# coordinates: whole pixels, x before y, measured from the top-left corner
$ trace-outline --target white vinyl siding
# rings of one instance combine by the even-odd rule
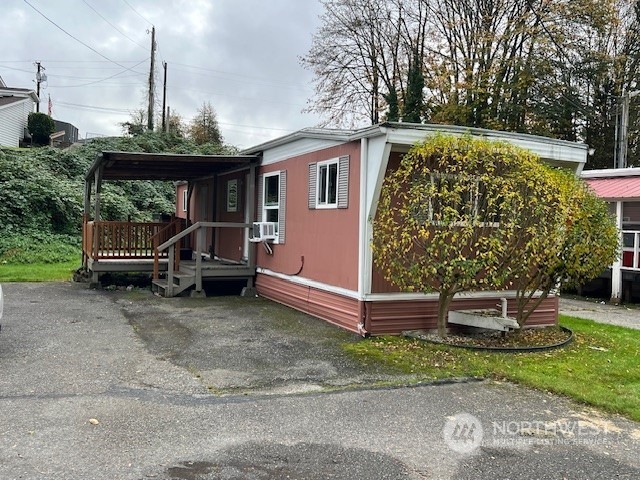
[[[27,126],[27,118],[29,113],[33,111],[34,102],[29,98],[24,99],[0,108],[0,146],[6,146],[19,147],[19,141],[23,138],[25,130]]]
[[[349,156],[343,156],[343,157],[331,159],[326,161],[309,164],[308,193],[308,205],[309,209],[343,208],[348,208],[349,182]]]

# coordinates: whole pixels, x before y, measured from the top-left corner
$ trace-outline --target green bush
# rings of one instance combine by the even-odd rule
[[[24,233],[5,235],[0,236],[0,264],[8,263],[13,264],[48,264],[69,262],[80,259],[81,253],[81,237],[74,235],[52,234],[34,231]]]
[[[103,138],[94,139],[86,144],[62,150],[47,147],[35,149],[0,148],[0,262],[48,263],[79,258],[85,175],[99,152],[106,151],[123,151],[157,153],[163,152],[188,154],[211,153],[235,153],[234,147],[206,144],[199,147],[193,142],[172,134],[147,132],[139,136]],[[172,182],[150,181],[104,182],[101,196],[102,219],[109,220],[151,221],[155,215],[175,212],[175,188]]]
[[[37,112],[31,112],[28,116],[27,126],[29,132],[32,136],[34,143],[38,145],[49,145],[50,135],[54,132],[55,124],[52,118],[46,114]]]

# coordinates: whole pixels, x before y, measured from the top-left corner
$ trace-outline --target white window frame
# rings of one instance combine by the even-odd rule
[[[268,219],[267,212],[270,210],[278,210],[278,221],[276,222],[275,229],[277,235],[280,221],[281,209],[280,210],[281,199],[280,188],[281,184],[280,171],[275,171],[277,172],[266,173],[263,175],[262,208],[262,216],[261,214],[262,221],[269,221]],[[278,196],[278,200],[277,205],[267,205],[267,191],[268,179],[271,177],[278,177],[278,184],[277,188]],[[279,243],[277,238],[273,243]]]
[[[188,208],[187,209],[188,199],[188,188],[185,188],[182,193],[183,193],[182,198],[182,210],[183,212],[187,212]]]
[[[470,218],[475,218],[478,214],[478,205],[480,193],[480,182],[479,178],[473,178],[472,187],[469,193],[470,197],[468,206],[469,210]],[[427,207],[427,219],[429,223],[435,226],[463,227],[469,224],[467,221],[462,221],[447,223],[433,220],[434,214],[433,199],[431,198],[426,199]],[[458,174],[429,173],[429,181],[434,184],[438,179],[457,180]],[[481,228],[497,228],[500,226],[500,222],[481,222],[476,225]]]
[[[338,209],[338,194],[340,178],[340,171],[339,158],[334,158],[316,163],[316,186],[315,201],[316,199],[315,208],[318,209]],[[320,198],[322,181],[321,172],[322,167],[326,167],[326,180],[325,198],[329,198],[329,171],[331,165],[335,165],[336,171],[336,178],[334,186],[335,190],[335,201],[330,203],[328,202],[321,202]]]

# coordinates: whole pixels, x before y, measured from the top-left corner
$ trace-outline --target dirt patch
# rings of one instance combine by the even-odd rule
[[[441,344],[462,347],[496,349],[532,349],[549,348],[560,346],[571,339],[573,333],[556,325],[551,327],[526,329],[505,333],[497,331],[456,332],[447,334],[444,338],[434,333],[426,332],[407,332],[407,336]]]

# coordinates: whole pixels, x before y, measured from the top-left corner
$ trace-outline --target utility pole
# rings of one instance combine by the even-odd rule
[[[41,89],[40,87],[41,83],[46,81],[47,77],[44,73],[42,73],[45,69],[41,64],[41,62],[37,61],[35,63],[36,67],[37,65],[36,80],[38,101],[36,104],[36,112],[40,112],[40,93]]]
[[[148,130],[153,131],[154,126],[153,122],[154,110],[154,90],[155,86],[154,83],[155,55],[155,51],[156,47],[155,40],[155,28],[156,27],[152,26],[151,35],[151,59],[150,63],[149,84],[149,89],[148,120]]]
[[[162,131],[167,132],[168,130],[166,110],[166,101],[167,79],[167,63],[163,61],[164,76],[163,87],[163,91],[162,114]]]
[[[614,168],[625,168],[627,164],[628,136],[629,111],[630,107],[630,99],[640,94],[640,91],[635,91],[629,92],[623,91],[621,99],[622,101],[620,118],[616,125],[616,149],[614,157]]]

